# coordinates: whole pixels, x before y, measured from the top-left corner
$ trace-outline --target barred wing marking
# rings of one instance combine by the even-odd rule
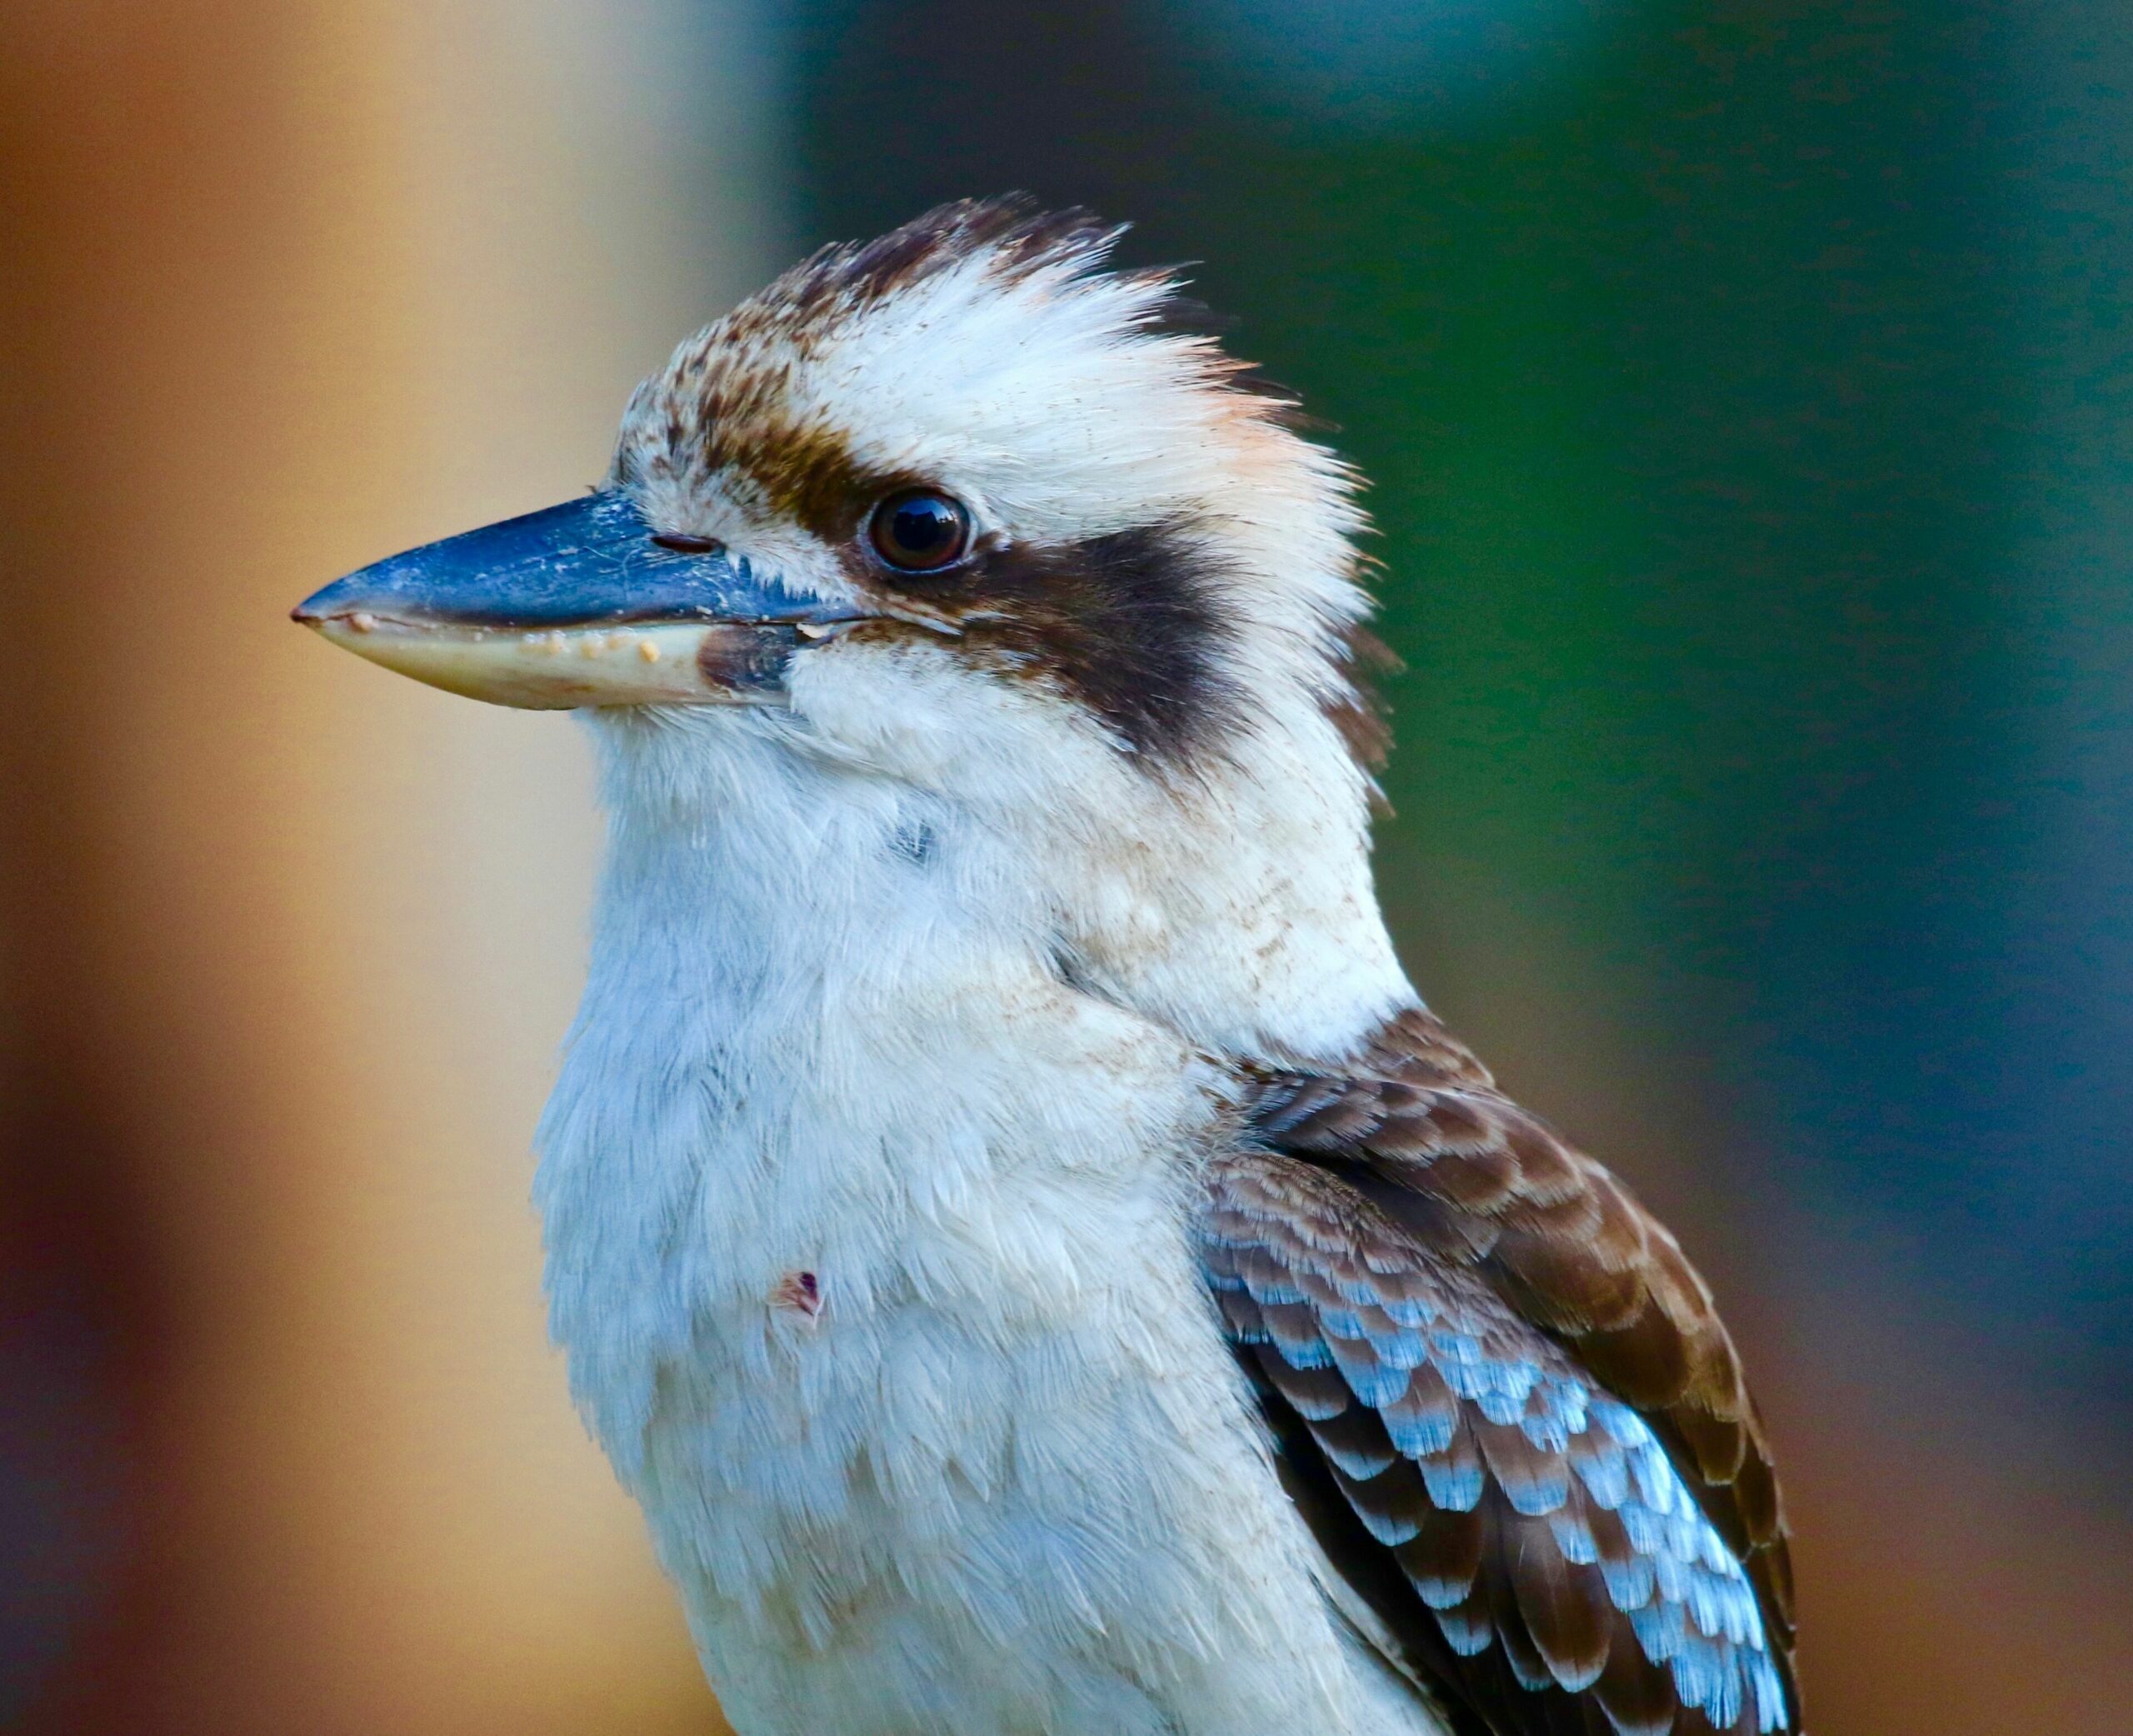
[[[1435,1674],[1486,1728],[1501,1733],[1796,1730],[1784,1523],[1760,1429],[1708,1293],[1668,1235],[1602,1170],[1496,1094],[1485,1073],[1424,1014],[1403,1018],[1356,1075],[1262,1074],[1251,1086],[1254,1131],[1281,1150],[1240,1150],[1212,1165],[1202,1251],[1233,1340],[1260,1384],[1294,1478],[1325,1483],[1327,1499],[1298,1499],[1319,1529],[1361,1526],[1346,1547],[1327,1551],[1414,1654],[1404,1662]]]

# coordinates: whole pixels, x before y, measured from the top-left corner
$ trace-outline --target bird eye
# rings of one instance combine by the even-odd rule
[[[875,508],[868,530],[875,553],[888,566],[907,574],[942,571],[960,559],[969,546],[970,524],[968,511],[954,499],[932,490],[912,489],[887,497]]]

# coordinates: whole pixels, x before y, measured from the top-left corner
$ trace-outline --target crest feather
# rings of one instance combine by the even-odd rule
[[[880,302],[898,291],[982,256],[990,272],[1011,283],[1048,268],[1075,276],[1099,266],[1125,232],[1125,225],[1109,225],[1079,206],[1047,212],[1026,192],[991,197],[946,202],[872,241],[827,245],[778,279],[757,299],[768,305],[783,305],[799,321]]]

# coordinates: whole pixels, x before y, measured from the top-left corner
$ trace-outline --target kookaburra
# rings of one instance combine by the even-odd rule
[[[1377,726],[1366,691],[1355,473],[1296,431],[1291,407],[1186,325],[1173,277],[1106,268],[1116,231],[1008,200],[945,206],[872,242],[820,252],[685,344],[629,402],[609,476],[587,497],[386,560],[314,595],[297,617],[367,659],[507,706],[579,709],[597,748],[609,832],[585,996],[538,1138],[548,1297],[577,1402],[647,1519],[726,1712],[741,1736],[1381,1736],[1797,1730],[1786,1525],[1762,1429],[1709,1290],[1670,1235],[1607,1170],[1507,1098],[1410,985],[1381,920],[1368,856]]]

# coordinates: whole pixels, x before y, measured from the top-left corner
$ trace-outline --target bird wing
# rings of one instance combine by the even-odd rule
[[[1500,1736],[1662,1736],[1666,1732],[1796,1732],[1786,1524],[1761,1427],[1710,1292],[1670,1235],[1606,1170],[1511,1101],[1432,1015],[1417,1010],[1394,1020],[1362,1061],[1337,1071],[1251,1070],[1245,1080],[1246,1138],[1209,1165],[1201,1252],[1232,1342],[1260,1393],[1290,1491],[1351,1595],[1364,1599],[1408,1673],[1440,1686],[1471,1730]]]

